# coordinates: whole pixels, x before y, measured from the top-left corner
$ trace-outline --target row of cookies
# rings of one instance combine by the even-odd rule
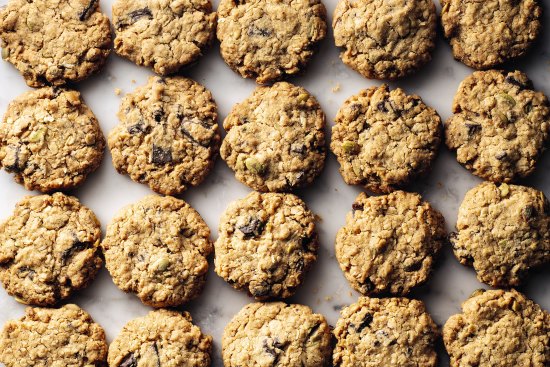
[[[196,61],[210,44],[216,33],[220,43],[221,55],[229,66],[245,78],[253,78],[259,83],[269,83],[297,73],[305,68],[319,43],[327,35],[326,10],[320,0],[280,1],[266,0],[240,1],[222,0],[215,14],[209,0],[147,2],[132,0],[117,0],[113,6],[114,50],[139,65],[148,66],[161,75],[171,74]],[[17,68],[30,86],[60,85],[84,79],[101,69],[111,51],[112,37],[110,20],[99,10],[99,0],[45,0],[30,2],[23,0],[12,0],[0,14],[0,38],[2,42],[2,57]],[[393,79],[409,75],[431,60],[431,54],[435,46],[437,15],[433,0],[352,1],[340,0],[334,13],[333,23],[335,44],[342,48],[341,59],[367,78]],[[459,0],[442,0],[441,20],[445,35],[449,40],[455,57],[470,66],[480,69],[494,67],[525,54],[541,32],[541,9],[536,0],[466,2]]]
[[[151,77],[148,82],[123,98],[118,114],[120,122],[109,134],[108,143],[116,170],[162,194],[175,195],[201,183],[209,173],[219,152],[239,181],[258,191],[287,192],[309,185],[322,171],[326,157],[325,138],[325,116],[317,100],[303,88],[284,82],[258,88],[244,101],[235,105],[223,123],[227,134],[222,144],[217,121],[217,108],[211,93],[199,83],[183,77]],[[454,100],[453,115],[444,126],[445,140],[439,115],[416,95],[409,95],[400,89],[391,90],[385,85],[364,90],[346,100],[335,118],[330,146],[340,165],[340,171],[346,183],[361,185],[372,192],[385,193],[402,188],[430,170],[443,139],[449,148],[456,151],[458,161],[477,176],[495,182],[512,182],[526,177],[532,173],[550,137],[550,104],[544,93],[536,91],[524,72],[476,71],[461,83]],[[76,91],[55,87],[46,87],[24,93],[10,104],[0,126],[0,166],[10,172],[29,190],[37,189],[44,192],[72,189],[82,183],[87,175],[96,169],[102,160],[105,141],[95,117]]]
[[[303,305],[278,302],[247,304],[225,327],[222,340],[222,358],[224,367],[245,367],[272,366],[295,367],[413,366],[436,367],[438,358],[434,347],[441,333],[421,301],[404,298],[376,298],[360,297],[357,302],[341,310],[341,315],[332,332],[325,318]],[[8,321],[0,336],[0,361],[7,367],[61,365],[80,366],[101,366],[107,362],[110,367],[165,366],[211,367],[212,337],[204,334],[193,324],[190,314],[160,309],[128,322],[108,347],[103,329],[83,310],[72,303],[57,309],[28,307],[22,319]],[[550,314],[517,291],[493,291],[477,290],[462,305],[462,313],[451,316],[443,326],[443,339],[452,367],[467,366],[525,365],[544,367],[550,363]]]

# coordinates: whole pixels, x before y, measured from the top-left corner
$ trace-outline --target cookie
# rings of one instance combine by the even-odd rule
[[[215,31],[216,15],[212,10],[211,0],[193,0],[184,2],[176,0],[117,0],[113,6],[113,21],[115,29],[114,49],[116,53],[140,65],[151,67],[157,74],[166,75],[174,73],[183,67],[196,61],[210,44],[214,36]]]
[[[415,179],[429,171],[438,153],[442,135],[441,119],[434,109],[425,105],[417,95],[408,95],[401,89],[390,90],[387,85],[365,89],[346,100],[335,118],[335,124],[332,128],[331,149],[340,164],[340,172],[346,183],[362,185],[368,190],[378,193],[388,193],[409,184]]]
[[[21,367],[34,366],[38,367],[57,366],[72,366],[77,367],[104,366],[107,358],[107,345],[104,331],[101,326],[94,322],[89,314],[76,305],[69,304],[57,309],[28,307],[25,311],[25,316],[18,320],[10,320],[5,324],[0,337],[0,362],[7,367]]]
[[[504,366],[518,366],[547,367],[550,363],[550,314],[535,303],[516,291],[491,290],[487,291],[479,290],[462,304],[462,313],[451,316],[443,326],[443,338],[446,349],[450,357],[450,367],[475,366],[491,367]]]
[[[222,354],[224,367],[246,367],[267,366],[290,367],[322,367],[330,365],[331,341],[330,329],[324,317],[319,314],[314,314],[309,307],[301,305],[278,302],[274,303],[251,303],[244,307],[231,321],[224,329],[222,341]]]
[[[192,322],[191,316],[186,312],[181,313],[167,310],[150,311],[146,316],[132,320],[125,325],[122,330],[109,346],[108,363],[110,367],[158,366],[167,367],[209,367],[211,362],[212,337],[202,333],[199,327],[195,326]]]
[[[265,193],[252,192],[243,199],[231,203],[221,217],[218,238],[215,244],[215,272],[235,288],[245,290],[257,300],[264,300],[272,298],[286,298],[292,296],[317,257],[318,239],[315,229],[315,217],[302,200],[293,194]]]
[[[111,50],[112,39],[109,19],[100,9],[98,0],[13,0],[9,0],[8,6],[0,11],[0,37],[2,49],[2,58],[14,65],[22,75],[29,86],[38,87],[49,85],[61,85],[82,80],[99,71],[103,66]]]
[[[483,1],[469,0],[441,0],[442,9],[441,18],[444,34],[450,43],[454,58],[475,69],[485,69],[494,67],[522,56],[528,51],[538,37],[542,30],[542,10],[537,0],[487,0]]]
[[[544,93],[534,91],[532,83],[524,73],[518,71],[512,72],[491,70],[487,71],[475,72],[461,83],[453,103],[453,115],[445,123],[445,133],[446,143],[449,149],[456,151],[458,162],[477,176],[493,182],[511,182],[527,176],[533,172],[537,161],[549,139],[550,129],[550,104]]]
[[[109,134],[108,143],[112,156],[113,165],[119,173],[129,175],[134,181],[146,184],[154,191],[166,195],[178,194],[190,187],[200,184],[211,170],[218,153],[220,137],[217,122],[217,108],[210,92],[200,84],[190,79],[179,77],[151,77],[146,85],[138,88],[132,93],[125,96],[121,104],[118,115],[120,122]]]
[[[82,183],[90,173],[96,170],[102,161],[105,144],[105,140],[95,116],[82,99],[79,92],[55,87],[47,87],[24,93],[10,103],[3,120],[0,124],[0,164],[6,171],[14,174],[16,181],[24,185],[26,189],[47,192],[73,189]]]
[[[414,287],[424,283],[431,274],[435,259],[444,241],[446,236],[443,216],[428,203],[422,200],[419,194],[397,191],[387,195],[370,197],[363,193],[359,194],[352,206],[354,210],[347,215],[345,225],[338,231],[335,245],[336,257],[343,272],[353,288],[364,295],[385,294],[405,295]]]
[[[53,305],[67,298],[76,291],[87,286],[93,279],[102,265],[99,243],[101,235],[100,224],[92,211],[78,202],[77,198],[58,193],[51,195],[28,196],[18,202],[12,215],[0,225],[0,280],[8,293],[21,303],[43,306]]]
[[[218,15],[217,37],[220,42],[220,49],[222,57],[229,66],[243,77],[255,79],[257,83],[262,84],[270,83],[295,74],[304,69],[313,55],[318,44],[326,35],[326,9],[320,0],[248,0],[244,1],[228,0],[221,0],[217,11]]]
[[[106,265],[116,285],[125,292],[136,293],[143,303],[156,307],[172,307],[180,305],[194,298],[202,291],[206,278],[208,267],[207,257],[212,251],[212,245],[209,239],[210,230],[199,214],[184,201],[175,198],[150,195],[137,202],[122,209],[115,217],[108,226],[106,235],[101,244],[105,258]]]
[[[413,73],[431,60],[432,52],[435,47],[437,15],[435,5],[432,0],[341,0],[336,7],[333,19],[333,27],[336,46],[342,48],[340,56],[343,62],[364,76],[371,79],[396,79]]]
[[[258,87],[248,99],[234,106],[224,122],[224,127],[227,133],[221,147],[221,156],[235,173],[237,179],[253,189],[264,192],[269,191],[274,192],[289,191],[309,185],[322,172],[326,155],[324,130],[325,116],[317,100],[304,89],[285,82],[279,82],[270,87]]]
[[[532,188],[521,186],[485,182],[468,191],[459,209],[457,225],[457,232],[451,235],[450,239],[455,255],[462,264],[474,267],[479,280],[495,287],[509,287],[522,285],[530,269],[550,263],[550,205],[543,193]]]
[[[336,339],[336,344],[333,354],[333,365],[341,367],[376,367],[380,366],[411,367],[437,367],[437,356],[434,345],[439,336],[438,328],[426,310],[423,302],[404,298],[376,298],[360,297],[358,302],[344,308],[333,332]]]

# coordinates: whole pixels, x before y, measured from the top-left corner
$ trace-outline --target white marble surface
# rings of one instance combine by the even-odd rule
[[[356,300],[358,296],[348,285],[335,260],[333,247],[336,231],[344,222],[345,216],[360,188],[347,186],[338,173],[338,164],[333,156],[329,155],[324,172],[312,186],[298,193],[322,220],[318,225],[321,244],[318,261],[291,302],[305,303],[326,316],[332,325],[337,321],[339,308]],[[339,107],[344,100],[361,89],[379,83],[365,79],[342,64],[330,33],[304,75],[290,80],[306,88],[318,98],[327,116],[327,133]],[[122,96],[116,96],[113,89],[120,88],[124,94],[145,83],[150,72],[112,54],[105,69],[98,75],[77,86],[97,116],[105,135],[117,124],[116,113]],[[416,75],[391,84],[420,95],[426,103],[436,108],[444,120],[449,117],[453,96],[460,82],[472,70],[453,60],[449,47],[439,35],[433,61]],[[460,303],[475,289],[483,287],[476,279],[473,270],[459,265],[449,248],[445,248],[440,262],[430,281],[411,295],[425,301],[434,319],[441,326],[450,315],[459,311]],[[114,286],[107,271],[102,269],[97,279],[87,288],[69,300],[84,308],[104,327],[109,343],[128,320],[145,314],[151,309],[141,304],[137,297],[125,294]],[[104,229],[117,210],[151,192],[148,188],[116,173],[107,152],[102,165],[74,194],[97,214]],[[205,332],[214,336],[213,366],[221,367],[221,336],[225,325],[240,308],[252,300],[245,294],[235,291],[211,270],[204,293],[195,301],[185,306]],[[458,207],[465,193],[479,181],[457,163],[450,152],[443,148],[431,175],[410,188],[419,192],[445,215],[448,231],[454,227]],[[208,87],[218,103],[221,121],[233,105],[248,96],[256,85],[251,80],[244,80],[224,65],[216,43],[196,65],[183,73]],[[212,231],[212,239],[216,238],[218,218],[230,201],[245,196],[250,190],[238,182],[222,160],[218,160],[213,172],[200,187],[191,189],[181,196],[202,214]],[[509,67],[526,71],[537,87],[550,96],[550,0],[544,0],[546,33],[530,56]],[[28,89],[16,70],[6,63],[0,62],[0,110],[3,114],[10,100]],[[11,176],[1,170],[0,175],[0,221],[8,217],[17,201],[30,193],[13,181]],[[546,309],[550,309],[550,270],[546,269],[535,273],[521,290]],[[545,153],[535,174],[526,183],[542,190],[550,197],[550,153]],[[0,324],[23,315],[24,308],[0,288]],[[337,0],[325,0],[330,22]],[[109,16],[112,1],[102,0],[101,7]],[[448,358],[442,351],[439,365],[448,367]],[[339,85],[340,91],[332,91]]]

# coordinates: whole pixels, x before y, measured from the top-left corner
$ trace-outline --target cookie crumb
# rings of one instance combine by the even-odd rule
[[[114,91],[115,95],[120,96],[122,92],[123,91],[119,88],[115,88]]]
[[[341,85],[342,84],[338,83],[332,88],[332,92],[335,93],[339,92],[341,89]]]

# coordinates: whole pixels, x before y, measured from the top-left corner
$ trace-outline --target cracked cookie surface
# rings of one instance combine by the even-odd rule
[[[125,292],[136,293],[143,302],[154,307],[172,307],[180,305],[194,298],[202,291],[206,278],[208,267],[207,257],[212,251],[212,245],[209,239],[210,231],[198,212],[182,200],[174,198],[149,195],[136,203],[125,207],[116,215],[108,226],[105,238],[101,244],[105,258],[106,265],[116,285]]]
[[[497,66],[507,61],[523,56],[537,39],[542,29],[542,9],[538,4],[537,0],[487,0],[483,1],[471,0],[441,0],[442,9],[441,17],[444,34],[450,43],[454,58],[475,69],[485,69]]]
[[[550,365],[550,314],[535,303],[516,291],[490,290],[486,291],[478,290],[462,304],[462,313],[451,316],[443,326],[443,339],[446,349],[449,354],[451,367],[474,367],[521,366],[544,367]]]
[[[231,68],[245,78],[254,78],[258,84],[270,83],[295,74],[304,69],[313,55],[318,43],[326,37],[326,11],[324,5],[318,0],[222,0],[217,10],[218,16],[217,36],[220,42],[220,49],[222,57]]]
[[[387,193],[407,185],[414,179],[428,172],[437,155],[441,141],[442,130],[441,119],[434,109],[425,105],[417,95],[408,95],[399,88],[390,91],[387,85],[365,89],[346,100],[335,118],[335,124],[332,128],[331,149],[340,163],[340,173],[347,184],[358,184],[376,193]]]
[[[459,209],[457,225],[458,232],[450,237],[455,255],[463,265],[474,266],[479,280],[495,287],[508,287],[522,285],[530,269],[550,263],[550,204],[542,192],[529,187],[504,184],[498,186],[493,183],[484,182],[467,193]]]
[[[387,195],[370,197],[363,193],[359,194],[352,206],[354,210],[347,215],[345,225],[338,231],[335,245],[336,257],[343,272],[353,288],[365,295],[389,293],[399,295],[405,295],[414,287],[425,282],[431,274],[435,259],[446,237],[443,216],[428,203],[423,201],[419,194],[397,191]]]
[[[16,181],[24,185],[26,189],[47,192],[72,189],[81,184],[91,172],[95,171],[102,161],[105,144],[105,140],[97,120],[92,112],[84,103],[78,91],[47,87],[24,93],[10,103],[0,125],[0,166],[8,172],[13,173]]]
[[[439,336],[438,328],[426,310],[423,302],[404,298],[376,298],[360,297],[358,302],[344,308],[333,332],[337,340],[333,355],[333,365],[340,367],[376,367],[380,366],[397,367],[435,367],[437,363],[437,355],[435,349],[435,343]]]
[[[115,29],[114,49],[116,53],[131,60],[137,64],[152,67],[155,72],[161,75],[168,75],[176,72],[184,66],[188,65],[197,60],[210,44],[214,36],[216,19],[210,0],[117,0],[113,6],[113,22]]]
[[[129,367],[146,366],[169,367],[209,367],[211,362],[212,337],[202,333],[199,327],[193,324],[190,314],[186,312],[181,313],[168,310],[157,310],[149,312],[146,316],[129,321],[109,346],[108,362],[110,367]]]
[[[25,311],[25,316],[18,320],[10,320],[4,326],[0,339],[0,361],[7,367],[21,367],[34,366],[38,367],[57,366],[85,367],[94,366],[105,366],[107,357],[107,345],[104,331],[101,326],[94,322],[89,314],[76,305],[69,304],[57,309],[28,307]]]
[[[102,265],[99,243],[101,235],[100,224],[92,211],[79,203],[78,199],[59,193],[51,195],[28,196],[18,202],[12,215],[0,225],[0,280],[7,292],[22,303],[44,306],[53,305],[68,297],[77,290],[86,287],[93,279]]]
[[[191,186],[195,186],[201,183],[211,170],[218,153],[220,138],[217,121],[217,107],[210,92],[204,87],[193,80],[181,77],[150,77],[147,85],[137,88],[135,92],[124,96],[118,115],[120,122],[109,134],[108,143],[112,156],[113,164],[119,173],[127,173],[134,181],[146,184],[154,191],[166,195],[174,195],[182,192]]]
[[[219,236],[215,244],[215,272],[236,289],[243,289],[259,301],[273,298],[286,298],[291,296],[302,282],[305,275],[317,257],[318,241],[315,225],[315,217],[300,198],[292,194],[264,193],[252,192],[245,198],[231,203],[221,217],[219,229]]]
[[[453,115],[445,123],[445,133],[446,143],[449,149],[456,151],[458,162],[477,176],[493,182],[510,182],[527,176],[532,173],[550,135],[550,104],[544,93],[534,91],[532,83],[524,73],[517,71],[511,72],[491,70],[474,72],[461,83],[453,103]]]
[[[285,82],[280,82],[268,87],[258,87],[249,98],[233,107],[223,124],[227,134],[221,146],[221,156],[235,173],[236,178],[241,182],[258,191],[290,191],[310,184],[320,173],[323,168],[326,154],[324,129],[325,123],[325,116],[317,100],[304,89]]]
[[[10,0],[6,8],[0,11],[0,38],[2,42],[2,58],[15,66],[23,76],[27,84],[32,87],[39,87],[49,85],[59,85],[84,79],[102,68],[111,50],[111,32],[109,18],[99,10],[99,0]]]
[[[432,59],[431,54],[435,46],[437,15],[435,5],[432,0],[341,0],[334,11],[333,27],[336,46],[344,49],[340,55],[343,62],[368,78],[375,79],[395,79],[411,74]]]
[[[225,328],[222,340],[222,354],[225,367],[269,367],[273,366],[288,367],[323,367],[330,365],[331,341],[330,328],[323,316],[319,314],[314,314],[309,307],[295,304],[287,304],[279,302],[271,303],[263,303],[259,302],[248,304],[238,313]]]

